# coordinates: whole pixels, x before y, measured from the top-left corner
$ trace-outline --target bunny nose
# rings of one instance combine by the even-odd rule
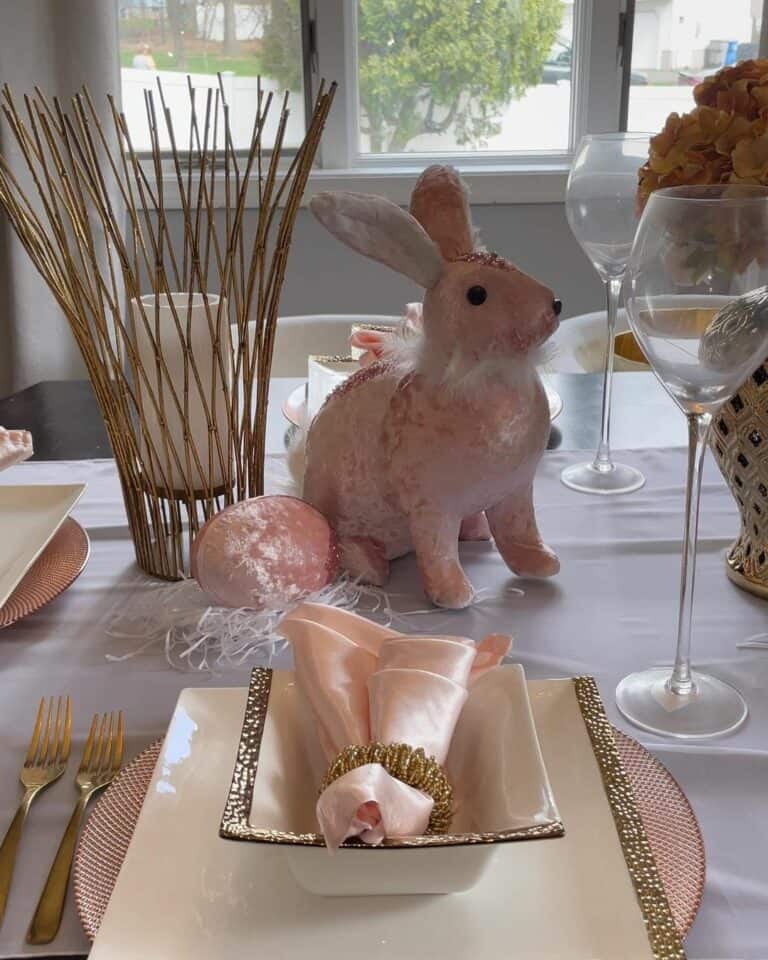
[[[553,310],[556,316],[560,315],[562,308],[562,301],[559,299],[554,299],[552,305]]]

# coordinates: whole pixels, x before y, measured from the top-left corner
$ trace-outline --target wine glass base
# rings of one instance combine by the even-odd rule
[[[605,495],[613,495],[633,492],[641,488],[645,482],[645,478],[639,470],[626,465],[614,463],[606,469],[598,469],[593,462],[570,465],[561,472],[561,480],[563,484],[572,489],[582,493]]]
[[[747,704],[739,692],[729,684],[709,675],[692,670],[693,692],[683,695],[673,693],[669,687],[671,667],[659,667],[628,675],[620,682],[616,690],[616,704],[625,718],[636,726],[659,735],[690,739],[716,737],[735,731],[744,723],[748,712]]]

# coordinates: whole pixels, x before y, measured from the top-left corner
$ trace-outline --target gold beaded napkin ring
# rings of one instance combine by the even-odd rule
[[[430,796],[434,802],[426,834],[446,833],[450,824],[453,811],[453,791],[444,770],[434,757],[428,757],[422,748],[416,748],[404,743],[385,744],[380,742],[372,742],[365,745],[350,745],[344,748],[329,765],[320,786],[320,794],[334,781],[352,770],[367,764],[379,764],[392,776],[404,783]]]

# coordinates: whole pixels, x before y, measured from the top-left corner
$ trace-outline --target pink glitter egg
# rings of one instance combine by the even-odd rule
[[[335,533],[323,515],[310,505],[295,497],[277,495],[253,498],[228,506],[205,523],[192,544],[191,555],[192,574],[201,588],[215,604],[228,607],[279,608],[322,589],[334,580],[338,569],[339,559]]]

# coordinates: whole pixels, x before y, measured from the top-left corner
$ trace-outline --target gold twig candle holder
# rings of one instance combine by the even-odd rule
[[[189,543],[203,521],[225,505],[263,492],[268,389],[279,301],[295,219],[336,87],[321,86],[303,141],[292,155],[281,159],[289,113],[287,93],[281,103],[273,142],[268,148],[264,135],[274,96],[258,86],[255,122],[247,151],[235,150],[221,77],[217,89],[206,89],[204,108],[197,110],[197,92],[188,81],[190,125],[179,138],[159,80],[157,90],[144,92],[151,147],[148,157],[135,151],[125,117],[108,97],[109,123],[103,125],[86,88],[66,106],[36,89],[20,110],[7,84],[1,93],[2,110],[25,167],[26,187],[0,155],[0,201],[18,237],[65,314],[86,365],[101,410],[116,459],[138,563],[148,573],[171,581],[186,574]],[[172,229],[166,212],[171,192],[180,214],[180,229]],[[249,190],[258,205],[251,230],[245,230]],[[161,150],[161,125],[171,148]]]

